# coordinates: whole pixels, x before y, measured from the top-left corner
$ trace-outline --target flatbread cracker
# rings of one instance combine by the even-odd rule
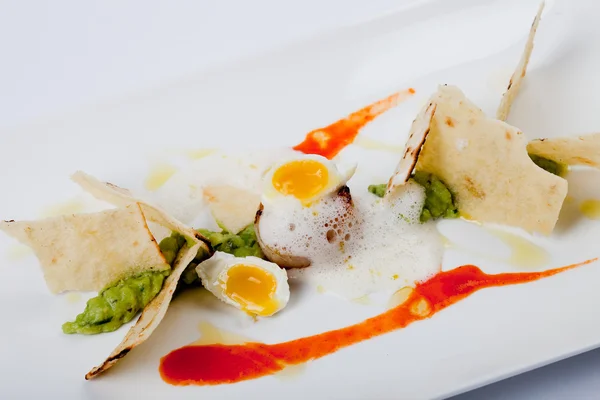
[[[409,133],[409,137],[405,146],[402,158],[398,164],[394,173],[388,182],[386,196],[387,197],[399,187],[406,184],[414,171],[420,152],[429,132],[432,119],[437,105],[436,101],[441,97],[439,91],[433,95],[422,109],[413,122]],[[468,110],[472,117],[486,117],[482,110],[469,100],[465,98],[457,88],[451,86],[444,89],[447,94],[443,100],[449,102],[456,101],[456,106],[460,106]],[[448,124],[452,125],[453,121],[451,117],[447,120]],[[454,95],[449,95],[455,92]]]
[[[110,368],[134,348],[146,341],[157,327],[163,318],[168,308],[182,273],[197,254],[201,246],[201,243],[197,243],[191,247],[188,244],[179,252],[178,257],[173,266],[173,270],[164,282],[163,287],[159,293],[144,309],[141,315],[133,327],[131,327],[123,340],[115,349],[104,362],[94,368],[86,374],[85,379],[88,380],[93,378]]]
[[[51,292],[58,293],[69,290],[90,291],[97,291],[120,279],[146,271],[155,271],[166,270],[170,268],[147,226],[143,211],[138,203],[131,203],[125,208],[86,214],[73,214],[33,221],[4,221],[0,223],[0,229],[33,249],[42,267],[46,284]]]
[[[134,198],[130,191],[108,182],[103,182],[88,174],[78,171],[71,176],[72,180],[97,199],[110,203],[118,207],[124,207],[132,203],[139,203],[147,219],[151,221],[183,235],[189,240],[196,242],[200,240],[205,243],[209,243],[209,241],[193,229],[170,216],[163,210],[140,199]]]
[[[430,100],[421,110],[413,122],[410,129],[408,138],[403,155],[392,176],[389,180],[385,197],[388,198],[391,193],[395,192],[398,187],[404,185],[409,179],[413,171],[423,144],[429,132],[431,123],[436,107],[436,103]]]
[[[525,48],[517,67],[510,79],[507,89],[502,98],[496,114],[496,118],[502,121],[506,121],[510,112],[510,109],[520,89],[523,80],[526,74],[529,61],[534,45],[534,39],[544,8],[546,2],[542,1],[531,26],[530,32],[526,43]]]
[[[567,193],[567,181],[540,168],[531,160],[526,150],[527,142],[521,131],[503,122],[486,117],[470,103],[459,89],[454,87],[441,87],[434,101],[437,105],[430,129],[418,159],[416,170],[431,173],[441,179],[455,195],[461,215],[479,221],[520,227],[529,232],[551,233],[557,221],[561,207]]]
[[[568,165],[583,165],[596,168],[600,168],[600,133],[596,133],[586,135],[570,137],[543,139],[537,139],[528,143],[527,147],[527,151],[531,154],[535,155]]]
[[[261,201],[259,194],[243,189],[228,185],[217,185],[213,186],[206,186],[203,190],[204,198],[209,204],[213,216],[220,226],[224,227],[227,231],[236,234],[252,223],[254,220]]]
[[[187,239],[185,247],[179,253],[171,273],[167,279],[158,295],[145,307],[136,323],[128,332],[124,339],[104,362],[90,371],[85,378],[92,379],[114,365],[117,361],[125,356],[130,350],[144,342],[156,328],[164,316],[169,305],[182,273],[189,264],[196,256],[201,247],[209,256],[212,252],[209,241],[193,229],[170,216],[160,208],[133,197],[129,191],[107,182],[103,182],[78,170],[72,177],[72,180],[77,183],[85,190],[100,200],[106,201],[118,207],[122,207],[132,203],[139,203],[148,220],[184,235]]]

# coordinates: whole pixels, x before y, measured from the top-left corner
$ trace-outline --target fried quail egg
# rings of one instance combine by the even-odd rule
[[[339,189],[351,178],[355,171],[356,165],[341,173],[335,163],[320,155],[304,155],[293,158],[287,159],[272,166],[266,174],[263,180],[264,184],[262,199],[263,204],[273,203],[285,197],[294,198],[305,206]]]
[[[199,264],[196,269],[204,287],[222,301],[252,315],[265,316],[271,316],[285,307],[289,299],[290,294],[286,271],[282,269],[276,264],[253,256],[245,257],[236,257],[230,254],[217,251],[211,258]]]
[[[337,251],[341,238],[348,236],[347,227],[352,225],[352,201],[349,189],[345,185],[355,172],[355,165],[340,173],[335,163],[323,157],[315,155],[303,155],[275,164],[265,176],[261,208],[255,220],[255,228],[259,244],[267,257],[281,266],[292,268],[306,267],[310,265],[312,257],[307,257],[316,252],[326,252]],[[312,235],[304,235],[307,242],[303,242],[301,251],[280,244],[280,239],[284,238],[284,243],[291,243],[286,238],[311,231]],[[318,229],[313,229],[314,221],[326,218]]]

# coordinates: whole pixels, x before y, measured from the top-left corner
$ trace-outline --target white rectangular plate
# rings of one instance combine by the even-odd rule
[[[79,189],[67,177],[77,168],[129,188],[140,189],[151,165],[179,150],[187,148],[290,146],[300,141],[306,132],[329,123],[397,90],[414,87],[417,95],[367,126],[360,135],[402,146],[415,113],[438,84],[455,84],[492,116],[521,53],[538,1],[483,2],[462,0],[424,2],[402,12],[251,59],[122,99],[13,129],[0,135],[2,186],[0,209],[3,219],[35,218],[44,206],[79,196]],[[524,285],[483,290],[431,318],[308,364],[304,370],[291,374],[214,387],[172,387],[161,381],[157,368],[161,356],[198,338],[198,323],[205,322],[271,344],[352,324],[383,311],[381,306],[350,303],[305,289],[299,289],[283,314],[254,323],[220,305],[203,291],[189,292],[176,299],[156,333],[98,381],[83,381],[86,371],[103,360],[124,335],[124,328],[114,333],[88,337],[63,335],[59,327],[85,307],[84,299],[49,295],[36,261],[32,254],[17,256],[14,242],[3,235],[0,239],[1,268],[0,297],[4,322],[0,331],[0,391],[5,398],[130,398],[139,396],[162,398],[365,398],[442,398],[600,346],[600,319],[595,317],[600,298],[600,266],[592,264],[548,279]],[[594,101],[600,91],[600,56],[597,50],[600,28],[594,18],[600,7],[591,0],[573,5],[566,1],[549,1],[541,23],[527,78],[508,122],[521,128],[530,138],[587,133],[600,128],[600,114]],[[516,271],[517,267],[494,259],[505,259],[510,249],[480,228],[458,222],[439,226],[446,235],[461,238],[462,250],[449,249],[444,260],[445,270],[470,262],[489,272]],[[600,231],[600,223],[564,216],[553,238],[534,237],[530,240],[547,249],[551,257],[545,268],[556,267],[600,255],[596,240]],[[573,200],[564,213],[573,213],[579,200],[600,195],[600,173],[578,170],[570,175]],[[383,159],[400,157],[390,153]],[[374,150],[372,161],[380,159]]]

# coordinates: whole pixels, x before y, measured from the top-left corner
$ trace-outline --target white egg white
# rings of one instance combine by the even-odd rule
[[[220,300],[241,310],[244,308],[234,299],[227,296],[226,291],[228,276],[228,271],[233,267],[242,264],[259,268],[276,279],[276,287],[271,299],[277,303],[277,307],[272,314],[262,316],[272,315],[285,307],[289,301],[290,293],[287,274],[285,270],[281,268],[276,264],[254,256],[244,257],[236,257],[230,254],[217,251],[212,257],[204,261],[197,266],[196,270],[202,282],[203,286]]]

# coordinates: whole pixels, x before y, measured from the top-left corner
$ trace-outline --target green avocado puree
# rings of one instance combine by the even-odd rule
[[[253,256],[261,258],[265,258],[263,253],[257,241],[257,239],[253,224],[250,224],[237,234],[230,233],[223,229],[223,232],[214,232],[200,228],[198,231],[209,240],[214,250],[228,253],[238,257],[242,257]]]
[[[64,333],[69,334],[77,333],[82,334],[94,334],[114,331],[133,319],[137,313],[143,309],[160,291],[166,277],[170,274],[170,270],[165,271],[147,271],[121,280],[102,289],[97,296],[89,300],[83,312],[76,317],[75,321],[63,324],[62,329]],[[159,247],[167,262],[172,266],[179,251],[186,242],[185,236],[173,232],[170,236],[165,238],[160,242]]]
[[[568,169],[567,165],[562,163],[545,158],[533,154],[529,154],[529,156],[534,163],[539,167],[553,174],[561,177],[565,175]]]
[[[378,197],[383,198],[387,189],[387,184],[383,183],[385,184],[373,184],[368,186],[368,191]]]
[[[214,250],[232,254],[237,257],[243,257],[252,256],[261,258],[265,258],[256,238],[256,234],[254,231],[254,225],[250,224],[237,234],[231,233],[224,229],[220,232],[215,232],[204,229],[198,229],[199,233],[210,241],[211,246]],[[196,285],[200,283],[200,279],[196,270],[197,265],[205,260],[207,255],[201,248],[196,256],[181,275],[181,283],[188,285]],[[174,234],[169,238],[165,238],[160,244],[163,253],[167,259],[172,255],[176,255],[179,250],[185,241],[181,236],[173,238]]]
[[[172,265],[181,249],[186,244],[186,238],[182,235],[176,232],[172,232],[171,236],[165,238],[160,242],[159,246],[167,261]],[[191,285],[199,282],[198,276],[195,270],[195,268],[199,263],[205,259],[207,255],[204,249],[200,248],[194,260],[189,264],[181,275],[180,282],[187,285]]]
[[[420,222],[426,222],[432,219],[445,218],[457,218],[459,215],[455,202],[454,197],[445,184],[439,179],[433,175],[428,173],[417,171],[412,177],[413,180],[425,188],[425,200],[420,217]],[[377,185],[371,185],[367,188],[369,192],[379,197],[383,197],[386,190],[386,184],[381,184]]]
[[[62,329],[65,334],[94,334],[114,331],[134,318],[137,313],[141,310],[160,292],[165,278],[169,275],[170,271],[146,271],[120,281],[101,290],[97,296],[89,300],[83,312],[76,317],[75,321],[63,324]]]
[[[88,301],[84,310],[73,322],[66,322],[62,327],[64,334],[94,334],[115,331],[124,324],[130,321],[160,292],[165,279],[171,271],[145,271],[145,272],[123,279],[102,289],[97,296]],[[258,244],[253,223],[237,234],[233,234],[226,231],[215,232],[202,229],[198,231],[208,239],[214,249],[232,254],[238,257],[253,256],[265,258]],[[173,232],[170,236],[165,238],[160,242],[159,247],[167,262],[172,266],[180,250],[186,244],[186,239],[183,235]],[[206,252],[201,248],[195,258],[186,268],[181,277],[181,282],[188,285],[197,284],[199,280],[195,267],[207,257]]]
[[[172,232],[171,236],[163,238],[159,244],[159,247],[168,264],[172,266],[180,249],[185,245],[186,241],[184,236],[176,232]]]
[[[425,188],[425,192],[426,196],[422,212],[420,218],[421,222],[426,222],[431,219],[446,218],[450,219],[459,217],[459,213],[455,203],[454,196],[444,183],[434,175],[428,173],[417,171],[411,178]]]
[[[209,240],[214,250],[228,253],[238,257],[254,256],[261,258],[265,258],[258,244],[253,224],[250,224],[237,234],[230,233],[224,229],[220,232],[216,232],[204,229],[198,229],[199,233]],[[207,256],[201,248],[195,259],[191,262],[183,273],[181,278],[181,282],[187,285],[199,284],[200,280],[195,269],[197,265],[203,261]]]

